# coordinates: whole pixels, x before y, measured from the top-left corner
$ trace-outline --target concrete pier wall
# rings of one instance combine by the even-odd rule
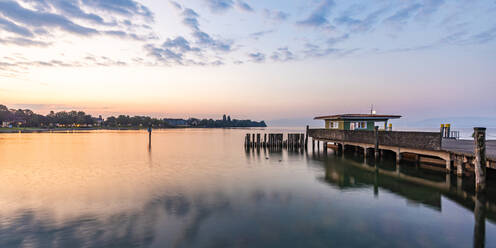
[[[378,143],[382,146],[387,146],[409,148],[413,149],[437,151],[441,150],[442,140],[440,132],[414,132],[392,131],[378,131]],[[374,131],[368,131],[360,130],[356,131],[344,130],[320,129],[308,129],[308,134],[311,138],[323,140],[359,143],[368,144],[375,144],[376,142]]]

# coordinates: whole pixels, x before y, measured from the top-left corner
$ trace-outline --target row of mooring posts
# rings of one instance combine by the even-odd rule
[[[252,133],[254,134],[246,134],[245,139],[245,147],[248,148],[271,148],[282,147],[283,145],[283,134],[281,133],[271,133],[267,134],[267,133],[263,134],[263,141],[261,137],[262,134],[258,133],[256,134]]]
[[[255,134],[254,133],[250,134],[249,133],[245,135],[245,141],[244,146],[247,148],[287,148],[292,150],[297,149],[301,149],[305,148],[308,141],[308,137],[303,133],[294,133],[288,134],[287,138],[288,139],[284,140],[284,134],[280,133],[272,133],[266,134],[268,133],[263,134],[263,141],[262,138],[262,134],[259,133]]]
[[[297,149],[304,148],[306,147],[305,138],[305,134],[301,133],[290,133],[289,135],[288,133],[288,138],[285,144],[283,145],[289,149]]]

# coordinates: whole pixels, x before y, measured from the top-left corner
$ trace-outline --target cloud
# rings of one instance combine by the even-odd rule
[[[444,0],[425,0],[422,5],[422,7],[420,11],[418,12],[417,17],[424,18],[429,16],[436,12],[445,2]]]
[[[196,39],[197,44],[209,47],[215,49],[215,50],[224,51],[226,52],[231,50],[231,44],[228,42],[226,42],[214,39],[208,34],[204,32],[200,31],[197,31],[193,33],[193,35]]]
[[[240,9],[244,11],[251,12],[253,12],[254,11],[252,7],[250,5],[243,1],[239,0],[236,2],[236,6]]]
[[[360,49],[354,48],[356,49],[340,49],[329,47],[325,47],[323,48],[317,45],[309,43],[305,44],[306,49],[302,52],[304,53],[306,58],[326,57],[327,56],[333,55],[339,57],[343,57],[349,55],[358,51]]]
[[[402,48],[392,49],[384,51],[378,51],[381,53],[394,53],[409,52],[413,52],[427,50],[432,49],[436,47],[438,47],[439,44],[429,44],[425,45],[415,46]]]
[[[332,37],[327,40],[327,44],[331,46],[335,45],[336,44],[346,40],[350,38],[349,34],[343,34],[343,35],[335,37]]]
[[[200,29],[200,25],[198,19],[200,17],[198,13],[192,9],[188,8],[184,8],[181,14],[183,18],[183,24],[190,28],[192,32],[192,35],[195,39],[195,43],[199,46],[210,48],[218,51],[222,51],[226,52],[231,50],[231,43],[233,42],[227,41],[223,41],[219,39],[214,39],[207,33]]]
[[[50,27],[57,27],[65,31],[76,34],[83,35],[87,35],[96,34],[99,32],[94,29],[89,27],[85,27],[74,23],[66,18],[60,15],[49,13],[43,13],[34,11],[21,7],[18,3],[11,1],[0,1],[0,13],[4,16],[10,19],[23,24],[33,27],[41,27],[45,26]]]
[[[8,20],[4,19],[0,17],[0,27],[4,30],[23,36],[28,37],[33,37],[34,35],[30,30],[24,27],[18,25]]]
[[[142,37],[132,33],[128,33],[124,31],[116,30],[111,30],[109,31],[103,31],[103,33],[107,35],[116,37],[124,39],[144,40],[145,40],[148,38]]]
[[[218,13],[222,13],[232,8],[234,4],[233,0],[206,0],[208,6],[212,12]]]
[[[387,5],[386,7],[380,8],[372,12],[367,15],[362,19],[357,19],[345,14],[333,20],[335,24],[344,26],[351,29],[349,30],[355,33],[358,32],[364,32],[369,31],[379,22],[379,18],[391,8]]]
[[[178,2],[174,1],[169,1],[173,7],[174,7],[179,10],[182,10],[182,7]]]
[[[99,16],[95,14],[89,13],[84,12],[80,7],[78,3],[78,1],[64,0],[53,0],[55,1],[51,1],[52,6],[56,7],[60,12],[66,16],[68,16],[86,20],[96,23],[104,25],[107,25],[102,17]]]
[[[261,63],[265,62],[266,58],[265,54],[258,52],[254,53],[249,53],[248,55],[250,58],[252,62],[257,63]]]
[[[190,46],[188,41],[181,37],[176,38],[167,40],[162,46],[158,47],[152,44],[148,44],[143,47],[147,52],[149,56],[153,58],[161,65],[171,66],[175,65],[190,66],[188,65],[205,66],[209,65],[218,66],[223,65],[224,63],[221,58],[216,58],[212,59],[208,56],[204,56],[203,51],[198,48],[194,48]],[[141,63],[143,61],[138,61]]]
[[[263,11],[264,16],[268,19],[270,19],[276,21],[284,21],[288,19],[290,15],[288,13],[281,11],[277,10],[273,10],[265,9]]]
[[[110,36],[122,39],[130,39],[140,41],[157,39],[147,23],[153,22],[153,14],[148,8],[134,0],[110,0],[106,1],[86,0],[0,0],[0,44],[8,46],[32,46],[44,47],[53,46],[59,42],[65,42],[60,38],[66,36],[54,36],[54,31],[81,36]],[[11,68],[17,68],[19,72],[26,71],[31,67],[44,66],[65,66],[117,66],[126,65],[130,62],[100,56],[93,60],[83,58],[79,61],[67,61],[62,54],[60,59],[46,60],[39,60],[26,53],[26,58],[10,59]],[[6,70],[5,62],[0,70]]]
[[[196,31],[199,31],[199,24],[198,19],[199,15],[193,10],[189,8],[185,8],[182,14],[184,18],[183,20],[183,24],[184,24],[192,29]]]
[[[154,16],[152,12],[145,6],[133,0],[105,0],[107,1],[101,0],[81,0],[85,5],[93,7],[97,9],[115,14],[123,15],[129,17],[136,16],[140,16],[150,21],[153,21]]]
[[[327,18],[335,4],[336,3],[332,0],[323,0],[311,14],[305,19],[296,23],[299,25],[304,26],[316,27],[320,27],[324,25],[329,24],[329,22]]]
[[[17,73],[23,73],[27,71],[33,67],[79,67],[86,66],[84,67],[95,66],[124,66],[128,65],[128,62],[117,60],[108,57],[102,56],[98,56],[88,55],[79,59],[71,60],[66,60],[68,61],[58,59],[44,60],[32,60],[22,57],[6,57],[2,58],[10,62],[4,62],[0,61],[0,71],[11,71]],[[2,40],[0,40],[0,44],[2,44]],[[27,42],[33,42],[28,40]]]
[[[171,50],[167,48],[163,48],[157,47],[151,44],[147,44],[144,48],[148,53],[148,55],[153,57],[158,60],[156,61],[162,62],[166,64],[171,64],[169,63],[174,62],[177,64],[182,65],[184,64],[183,59],[183,54],[179,53],[176,53]]]
[[[256,40],[257,40],[262,37],[268,34],[273,33],[276,31],[273,29],[269,29],[271,30],[265,30],[253,33],[252,32],[249,36]]]
[[[385,20],[386,23],[395,24],[403,24],[407,22],[409,18],[419,11],[422,7],[422,5],[417,3],[416,3],[399,10]]]
[[[271,58],[273,61],[280,62],[285,62],[290,61],[295,59],[294,54],[286,47],[282,48],[280,48],[272,54]]]
[[[11,38],[0,38],[0,44],[4,44],[22,46],[39,46],[44,47],[49,46],[52,44],[51,43],[40,41],[30,39],[19,37],[13,37],[15,38],[9,37]]]
[[[461,40],[465,40],[467,35],[468,35],[468,32],[464,31],[457,31],[459,32],[452,33],[444,37],[440,40],[440,43],[445,44],[459,44]]]
[[[469,38],[468,43],[475,44],[482,44],[490,42],[496,39],[496,26],[487,30],[474,35]]]
[[[221,60],[217,60],[213,62],[212,61],[211,65],[218,66],[224,65],[224,61],[223,63]]]
[[[174,39],[168,39],[163,43],[162,47],[167,49],[176,49],[181,52],[185,53],[186,52],[198,52],[202,51],[198,48],[194,48],[190,46],[190,42],[185,39],[184,37],[180,36],[179,36]]]

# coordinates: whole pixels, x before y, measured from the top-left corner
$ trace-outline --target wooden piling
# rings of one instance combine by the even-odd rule
[[[257,135],[257,148],[260,148],[261,144],[261,134],[259,133],[257,133],[256,137]]]
[[[150,124],[147,130],[149,135],[149,147],[151,147],[151,143],[152,131],[152,127]]]
[[[462,177],[464,172],[464,167],[463,158],[460,156],[456,156],[454,160],[455,165],[457,173],[458,178],[459,177]]]
[[[308,137],[309,129],[309,125],[306,126],[305,139],[304,143],[305,149],[307,149],[308,143]]]
[[[448,158],[446,160],[446,171],[447,173],[451,173],[452,169],[451,163],[452,161],[451,155],[448,155]]]
[[[475,156],[475,162],[474,166],[475,168],[475,181],[476,191],[479,192],[484,191],[486,187],[486,128],[476,127],[474,128]]]
[[[267,145],[267,135],[265,132],[264,137],[263,146],[266,147]]]
[[[301,133],[300,136],[300,148],[302,149],[306,148],[306,139],[305,134]]]
[[[374,133],[375,137],[374,135],[375,140],[374,147],[374,154],[376,161],[379,157],[379,127],[377,126],[376,125],[374,129]]]

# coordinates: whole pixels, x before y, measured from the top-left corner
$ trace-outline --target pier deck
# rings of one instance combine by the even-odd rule
[[[452,153],[456,153],[461,154],[467,156],[473,156],[474,150],[474,141],[472,140],[461,140],[447,139],[443,139],[442,142],[442,149]],[[496,140],[487,140],[486,143],[486,155],[488,159],[496,161]]]

